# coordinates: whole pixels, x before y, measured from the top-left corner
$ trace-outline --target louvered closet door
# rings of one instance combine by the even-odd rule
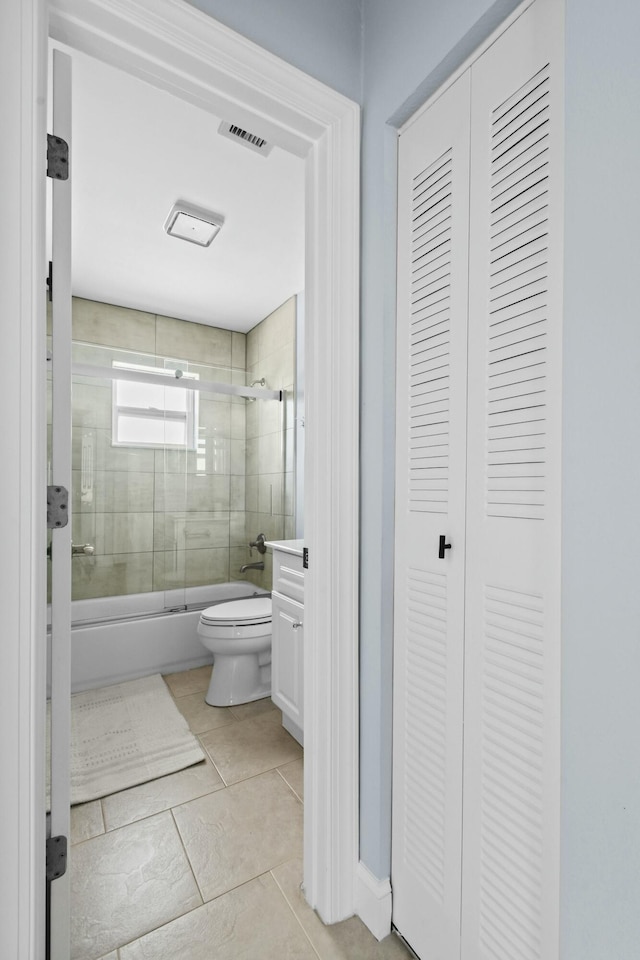
[[[554,960],[558,955],[559,682],[560,489],[561,257],[562,136],[561,131],[561,5],[553,0],[537,0],[472,67],[471,192],[469,318],[469,423],[465,693],[463,911],[463,960]]]
[[[393,922],[420,956],[441,960],[459,956],[462,739],[467,293],[469,142],[469,79],[465,75],[401,133],[399,144],[397,365],[397,453],[395,573],[393,839],[392,849]],[[451,545],[441,560],[438,556],[440,535]]]

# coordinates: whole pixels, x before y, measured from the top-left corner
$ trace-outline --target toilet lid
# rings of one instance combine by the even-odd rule
[[[204,624],[221,625],[227,624],[250,625],[270,622],[272,618],[272,602],[269,596],[258,596],[243,599],[223,602],[207,608],[201,613],[201,620]]]

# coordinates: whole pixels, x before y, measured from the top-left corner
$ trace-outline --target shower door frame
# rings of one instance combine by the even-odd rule
[[[180,0],[127,0],[8,0],[5,69],[20,79],[20,111],[10,113],[5,135],[20,145],[21,165],[13,164],[22,233],[11,291],[24,335],[15,351],[20,397],[27,408],[31,455],[23,454],[12,475],[27,481],[31,496],[19,500],[20,529],[30,534],[21,554],[22,571],[35,580],[35,593],[19,592],[16,645],[24,670],[13,707],[29,751],[18,777],[15,794],[28,802],[17,839],[15,865],[10,856],[4,876],[22,876],[5,905],[15,902],[6,930],[19,946],[19,959],[40,956],[38,919],[44,919],[41,886],[44,868],[38,812],[43,810],[40,769],[44,759],[42,669],[39,660],[45,598],[40,551],[45,549],[43,470],[44,429],[37,419],[43,392],[37,381],[44,353],[42,279],[45,221],[43,172],[45,133],[42,98],[46,82],[46,39],[48,35],[126,71],[216,115],[229,115],[306,161],[306,406],[305,537],[310,559],[305,592],[305,784],[304,881],[306,898],[328,923],[354,914],[358,859],[358,569],[359,335],[359,189],[360,111],[357,104]]]

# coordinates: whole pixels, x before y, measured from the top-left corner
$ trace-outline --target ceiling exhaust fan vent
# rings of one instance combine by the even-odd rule
[[[263,156],[267,156],[273,147],[266,140],[250,132],[235,124],[223,121],[220,125],[218,132],[222,135],[234,140],[241,142],[242,144]]]

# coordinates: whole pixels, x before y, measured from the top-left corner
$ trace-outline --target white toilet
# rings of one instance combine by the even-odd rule
[[[226,601],[209,607],[202,612],[197,631],[200,641],[215,656],[210,685],[204,700],[212,706],[231,706],[271,696],[271,664],[272,602],[270,596],[258,595],[238,600]]]

